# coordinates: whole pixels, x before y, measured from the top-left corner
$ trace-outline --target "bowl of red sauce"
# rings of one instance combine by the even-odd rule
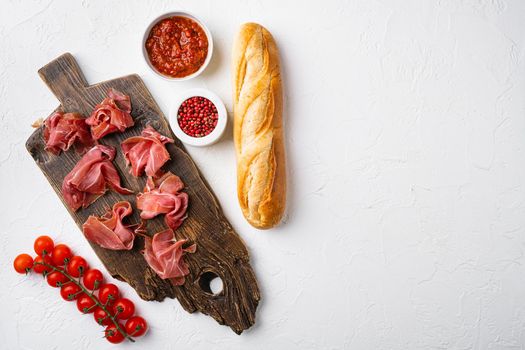
[[[213,43],[211,34],[207,27],[201,21],[191,14],[184,12],[171,12],[162,15],[153,20],[147,28],[143,38],[142,49],[144,57],[148,66],[157,74],[163,78],[170,80],[178,81],[187,80],[197,76],[204,71],[211,59],[213,48]]]
[[[218,141],[224,132],[227,124],[227,114],[226,109],[221,99],[214,93],[209,90],[200,88],[194,88],[186,91],[175,99],[170,109],[169,120],[172,129],[177,137],[186,144],[193,146],[205,146],[210,145]]]

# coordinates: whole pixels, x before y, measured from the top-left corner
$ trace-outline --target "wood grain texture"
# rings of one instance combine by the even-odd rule
[[[183,286],[175,286],[159,277],[149,268],[140,252],[144,246],[143,238],[137,236],[133,249],[129,251],[112,251],[90,244],[111,275],[130,284],[142,299],[162,301],[166,297],[177,298],[185,310],[191,313],[198,311],[211,316],[219,323],[228,325],[238,334],[253,325],[260,296],[257,282],[249,261],[249,254],[243,242],[225,217],[213,193],[179,140],[173,134],[166,119],[139,76],[131,75],[89,86],[71,53],[66,53],[39,70],[39,74],[61,103],[58,109],[67,112],[79,112],[87,116],[106,95],[109,88],[120,90],[131,97],[132,110],[135,126],[122,133],[113,134],[102,139],[100,143],[112,146],[120,150],[120,142],[131,136],[139,135],[144,126],[150,124],[161,133],[174,139],[176,143],[166,145],[172,159],[163,168],[180,176],[186,186],[185,190],[190,198],[188,217],[180,228],[175,231],[177,239],[186,238],[197,244],[197,252],[186,257],[191,272]],[[62,201],[61,186],[64,177],[74,166],[81,157],[72,149],[57,156],[44,151],[43,130],[41,126],[28,139],[26,147]],[[135,209],[135,195],[126,196],[109,191],[88,208],[70,213],[80,228],[90,214],[101,215],[116,202],[123,199],[130,201]],[[122,185],[138,193],[144,188],[145,177],[136,178],[131,175],[121,152],[117,152],[114,163],[122,179]],[[147,229],[150,236],[166,228],[162,217],[147,221]],[[209,278],[218,275],[223,282],[223,292],[213,295],[209,288]],[[128,222],[134,223],[139,221],[139,212],[135,210]]]

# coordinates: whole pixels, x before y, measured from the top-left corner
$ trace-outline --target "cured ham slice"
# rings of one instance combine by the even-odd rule
[[[126,95],[119,91],[109,88],[108,97],[95,107],[95,110],[91,113],[90,117],[86,119],[86,123],[91,127],[91,134],[93,139],[97,140],[111,133],[117,132],[122,132],[127,128],[133,126],[134,122],[131,116],[131,104],[129,96]]]
[[[68,205],[73,211],[77,211],[81,207],[86,208],[109,189],[122,194],[133,194],[131,190],[121,187],[118,173],[112,162],[115,156],[115,148],[103,145],[96,145],[85,154],[71,171],[64,179],[62,185],[62,192],[64,199]]]
[[[123,218],[131,214],[132,210],[131,204],[127,201],[121,201],[114,204],[112,209],[110,210],[100,218],[93,215],[89,216],[83,226],[83,232],[88,240],[104,248],[114,250],[128,250],[132,249],[135,236],[135,231],[133,227],[137,228],[138,225],[125,226],[122,222]]]
[[[170,155],[165,146],[166,143],[174,143],[173,139],[163,136],[152,127],[148,125],[142,132],[140,136],[131,137],[122,142],[121,146],[128,165],[131,164],[131,168],[130,173],[136,177],[141,176],[145,170],[146,175],[152,177],[156,176],[162,166],[170,159]]]
[[[148,178],[144,192],[137,195],[137,208],[141,210],[141,219],[151,219],[160,214],[165,214],[165,223],[173,230],[177,229],[187,217],[188,197],[187,193],[179,192],[185,187],[180,178],[170,172],[166,172],[161,178],[155,180],[151,177]]]
[[[186,239],[176,240],[173,230],[168,229],[157,233],[151,238],[145,236],[145,248],[142,252],[147,263],[162,279],[170,279],[174,285],[183,285],[185,281],[185,276],[189,274],[189,270],[188,266],[184,260],[185,253],[194,253],[196,250],[196,243],[186,248],[182,248],[187,241]]]
[[[62,151],[66,151],[74,144],[78,152],[82,153],[94,143],[89,130],[89,126],[86,124],[86,120],[78,113],[66,113],[56,112],[44,121],[44,140],[46,144],[45,149],[50,152],[57,155]]]

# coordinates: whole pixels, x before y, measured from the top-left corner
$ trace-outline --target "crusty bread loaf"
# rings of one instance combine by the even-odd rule
[[[256,228],[267,229],[277,225],[281,220],[285,209],[286,199],[286,178],[282,115],[282,107],[283,101],[278,50],[271,34],[263,27],[253,22],[242,25],[234,43],[233,52],[234,116],[234,139],[237,156],[237,181],[238,199],[244,215],[250,224]]]

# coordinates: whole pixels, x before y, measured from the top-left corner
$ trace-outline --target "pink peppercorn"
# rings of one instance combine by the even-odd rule
[[[177,118],[179,125],[184,133],[193,137],[202,137],[211,133],[217,125],[218,117],[217,107],[209,99],[199,96],[194,96],[184,101],[181,105],[178,111]]]

